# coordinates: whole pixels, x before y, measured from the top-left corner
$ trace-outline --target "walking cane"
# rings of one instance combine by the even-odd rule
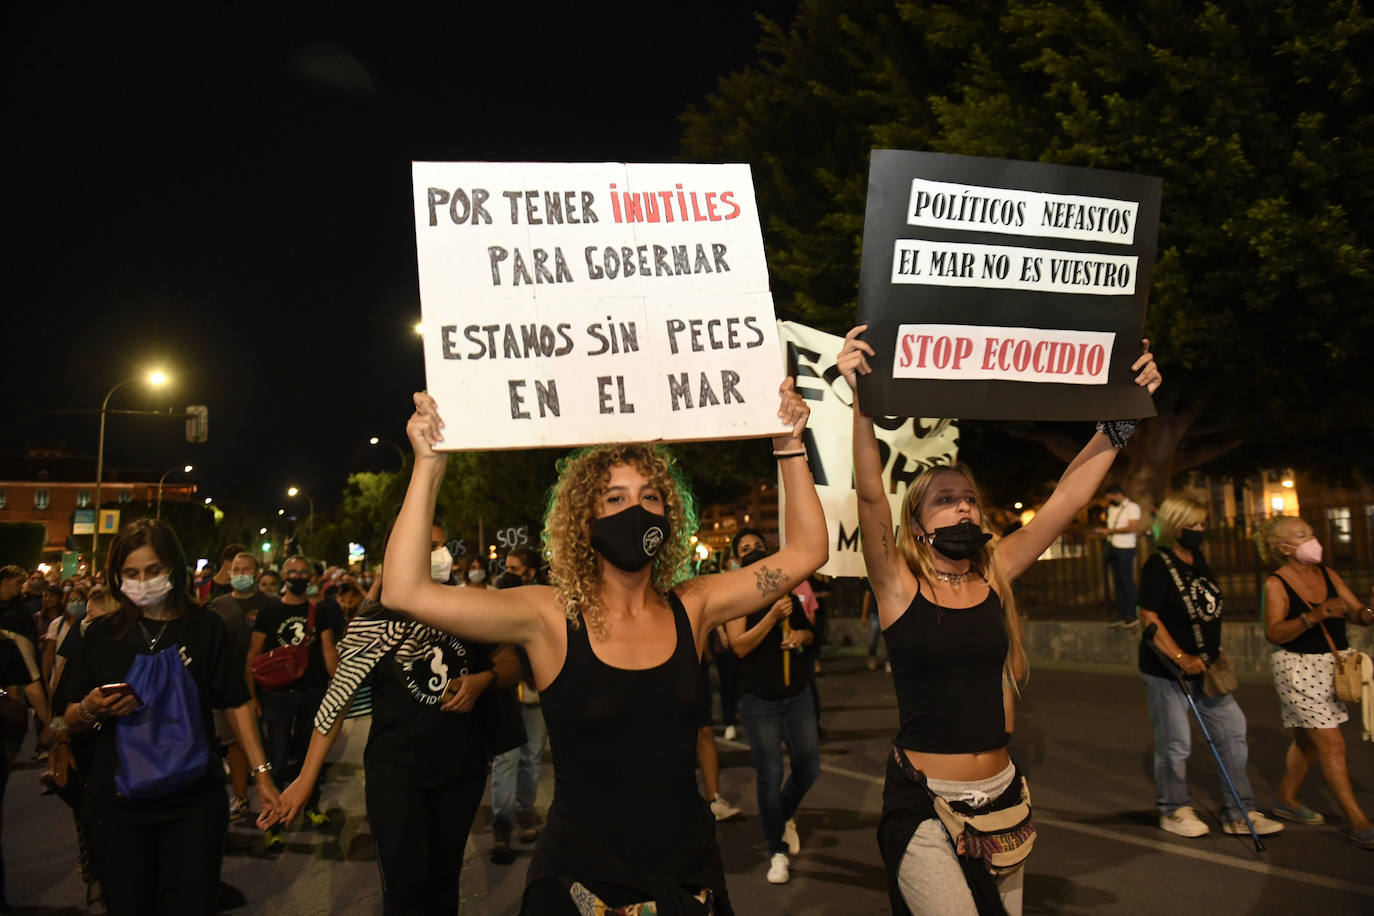
[[[1224,779],[1250,833],[1257,853],[1264,853],[1265,847],[1254,827],[1223,760],[1202,718],[1187,684],[1182,669],[1178,666],[1153,643],[1153,637],[1157,631],[1158,624],[1152,623],[1142,632],[1142,639],[1164,664],[1166,669],[1173,673],[1214,756]]]

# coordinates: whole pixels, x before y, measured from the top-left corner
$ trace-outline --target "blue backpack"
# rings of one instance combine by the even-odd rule
[[[116,721],[116,748],[120,765],[115,776],[115,788],[121,796],[138,800],[161,797],[192,785],[206,776],[211,760],[210,749],[205,737],[197,687],[181,658],[180,644],[173,644],[159,653],[136,656],[126,680],[142,704],[135,712]]]

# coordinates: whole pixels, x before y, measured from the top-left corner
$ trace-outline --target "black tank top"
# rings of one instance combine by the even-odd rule
[[[585,621],[567,630],[567,655],[562,669],[550,685],[539,692],[553,756],[555,780],[549,821],[566,820],[576,825],[582,837],[613,849],[628,866],[650,870],[675,856],[686,837],[698,835],[711,815],[696,783],[696,738],[702,700],[700,667],[689,619],[677,595],[668,593],[677,639],[673,655],[658,667],[639,670],[616,668],[601,661],[592,650]]]
[[[1321,627],[1314,624],[1296,638],[1280,645],[1282,649],[1299,654],[1324,654],[1330,651]],[[1302,614],[1310,611],[1311,607],[1293,588],[1284,577],[1276,575],[1288,595],[1288,610],[1285,620],[1298,619]],[[1338,650],[1343,651],[1348,648],[1345,618],[1323,620],[1326,629]],[[1337,596],[1335,586],[1325,566],[1320,566],[1321,571],[1327,586],[1327,590],[1323,600],[1328,600]]]
[[[1008,644],[1000,599],[990,588],[987,599],[975,606],[956,609],[938,607],[918,592],[904,613],[884,631],[898,701],[900,724],[894,744],[902,748],[931,753],[966,753],[993,750],[1008,745],[1001,685]]]

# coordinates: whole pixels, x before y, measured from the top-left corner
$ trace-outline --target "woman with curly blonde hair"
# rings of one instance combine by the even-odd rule
[[[779,598],[823,564],[828,555],[825,519],[805,458],[802,436],[809,410],[788,379],[782,384],[779,417],[793,432],[772,439],[786,497],[787,545],[765,563],[730,572],[688,579],[687,562],[696,521],[692,503],[669,453],[660,446],[610,445],[581,451],[562,462],[548,512],[545,542],[553,585],[493,591],[445,588],[428,580],[429,531],[447,455],[436,450],[444,429],[433,398],[418,392],[407,432],[416,456],[411,481],[386,554],[385,601],[422,622],[474,641],[518,644],[527,651],[557,764],[554,797],[527,875],[522,914],[574,914],[655,901],[658,912],[732,914],[710,809],[696,788],[695,766],[701,693],[700,658],[710,630]]]
[[[1347,623],[1364,626],[1374,623],[1374,612],[1356,598],[1339,574],[1322,563],[1323,550],[1310,525],[1299,517],[1277,516],[1267,522],[1256,537],[1263,562],[1277,570],[1264,581],[1264,614],[1266,637],[1278,647],[1271,657],[1271,669],[1281,708],[1281,725],[1293,729],[1293,740],[1286,753],[1285,772],[1276,790],[1275,816],[1312,827],[1324,823],[1325,817],[1300,803],[1296,795],[1313,764],[1318,765],[1348,824],[1347,839],[1361,848],[1374,849],[1374,825],[1357,802],[1348,772],[1345,741],[1340,727],[1348,718],[1346,705],[1334,696],[1334,651],[1351,656],[1346,630]]]
[[[1014,683],[1024,679],[1027,668],[1010,584],[1058,538],[1092,497],[1133,428],[1134,421],[1106,421],[1069,466],[1033,520],[995,543],[972,474],[962,465],[930,467],[907,488],[893,545],[893,522],[873,420],[861,412],[856,376],[869,373],[873,347],[860,338],[866,324],[849,331],[836,364],[853,391],[853,452],[862,547],[891,666],[901,722],[888,759],[879,836],[894,914],[1021,913],[1022,864],[1033,839],[1028,792],[1007,750],[1013,726]],[[951,805],[1000,824],[993,836],[970,845],[963,830],[947,827]],[[1153,393],[1161,378],[1145,343],[1146,353],[1135,361],[1136,383]],[[923,415],[941,415],[937,404]]]

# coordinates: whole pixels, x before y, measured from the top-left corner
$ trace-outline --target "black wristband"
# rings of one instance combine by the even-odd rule
[[[1138,420],[1132,419],[1121,419],[1119,420],[1110,420],[1098,421],[1096,425],[1097,431],[1104,433],[1109,439],[1113,447],[1120,449],[1125,447],[1136,428]]]

